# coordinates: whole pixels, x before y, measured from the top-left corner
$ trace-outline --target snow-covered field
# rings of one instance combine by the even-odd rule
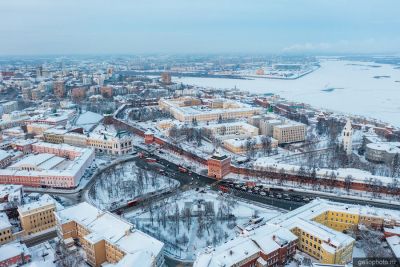
[[[195,78],[189,77],[175,78],[174,82],[197,85],[207,87],[222,88],[237,88],[254,93],[272,93],[277,94],[289,100],[311,104],[313,106],[345,113],[355,114],[377,119],[388,122],[396,126],[400,126],[400,69],[386,64],[377,64],[369,62],[345,61],[332,59],[321,61],[321,68],[305,76],[295,80],[260,79],[248,80],[209,78]]]
[[[130,161],[116,166],[115,168],[108,169],[103,172],[88,195],[90,202],[102,209],[118,208],[117,207],[124,204],[133,199],[150,194],[154,192],[167,190],[179,186],[179,182],[164,176],[156,172],[142,170],[136,166],[135,162]]]
[[[235,225],[242,225],[246,223],[254,216],[263,217],[265,221],[281,214],[282,212],[276,208],[263,205],[258,205],[246,202],[230,196],[222,196],[215,192],[211,191],[198,192],[193,190],[184,192],[146,208],[146,210],[140,210],[125,214],[125,218],[134,223],[136,227],[148,233],[166,244],[166,252],[175,257],[187,260],[193,260],[197,252],[208,246],[216,246],[236,236]]]

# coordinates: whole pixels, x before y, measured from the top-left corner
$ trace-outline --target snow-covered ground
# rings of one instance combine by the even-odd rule
[[[115,208],[126,203],[131,200],[156,192],[167,190],[179,186],[179,182],[164,176],[156,172],[142,170],[136,166],[135,162],[132,161],[126,162],[109,169],[105,170],[97,180],[88,195],[89,201],[93,204],[101,209],[106,209]]]
[[[374,118],[391,123],[396,126],[400,126],[400,69],[395,69],[392,65],[382,64],[377,64],[369,62],[345,61],[332,59],[321,61],[321,68],[307,75],[295,80],[259,79],[248,80],[232,79],[208,78],[196,78],[190,77],[174,78],[173,82],[224,89],[237,87],[239,89],[256,93],[272,93],[277,94],[289,100],[307,103],[317,107],[333,110],[341,112]]]
[[[44,242],[30,248],[31,253],[32,257],[32,261],[26,266],[31,267],[57,267],[56,263],[54,263],[55,257],[55,250],[53,246],[51,246],[49,242]]]
[[[283,213],[274,207],[246,202],[242,200],[225,195],[224,196],[212,191],[207,191],[199,192],[191,190],[179,194],[159,202],[148,207],[144,210],[138,210],[124,215],[124,217],[136,225],[136,227],[148,233],[166,244],[166,252],[175,257],[186,260],[193,260],[197,252],[208,246],[216,246],[236,236],[236,225],[244,225],[254,216],[263,217],[266,221]]]

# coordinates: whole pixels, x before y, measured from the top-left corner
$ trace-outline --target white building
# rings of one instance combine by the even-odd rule
[[[342,133],[343,137],[342,142],[344,150],[348,156],[352,154],[352,136],[353,132],[352,127],[350,120],[351,119],[347,119],[347,121]]]

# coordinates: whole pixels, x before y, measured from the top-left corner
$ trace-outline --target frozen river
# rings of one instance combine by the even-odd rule
[[[341,112],[364,116],[381,120],[400,127],[400,69],[386,64],[377,64],[370,62],[342,61],[332,59],[332,60],[321,60],[321,68],[310,74],[296,80],[287,80],[261,79],[248,80],[209,78],[198,78],[186,77],[173,79],[175,82],[179,82],[207,87],[222,88],[237,88],[255,93],[273,93],[292,101],[308,103],[313,106]]]

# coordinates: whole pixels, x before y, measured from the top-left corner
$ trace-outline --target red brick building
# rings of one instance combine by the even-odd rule
[[[145,144],[150,144],[154,142],[154,135],[153,133],[148,131],[149,132],[145,132],[144,136]]]
[[[26,246],[25,244],[17,243],[7,243],[9,244],[2,245],[0,248],[0,267],[17,266],[18,266],[22,265],[31,261],[31,256],[30,252]]]
[[[111,98],[113,95],[113,88],[111,87],[101,87],[100,92],[103,97],[107,98]]]
[[[222,155],[218,152],[217,151],[214,155],[209,158],[207,162],[208,168],[208,176],[217,179],[221,179],[230,172],[230,168],[231,158],[226,155]]]

